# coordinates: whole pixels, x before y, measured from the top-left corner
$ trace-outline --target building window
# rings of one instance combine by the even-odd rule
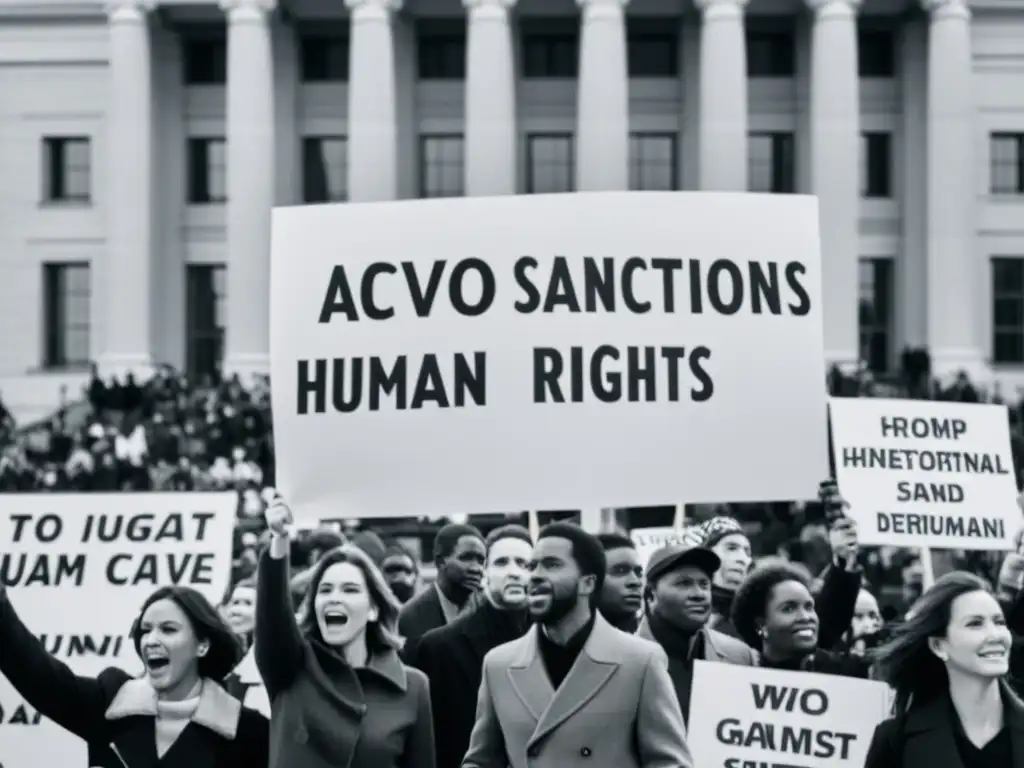
[[[575,190],[574,143],[572,134],[536,134],[527,136],[527,193],[552,193],[571,192]]]
[[[1024,133],[993,133],[990,137],[990,188],[992,194],[1011,195],[1024,195]]]
[[[183,46],[184,80],[186,85],[224,85],[227,80],[227,42],[225,38],[216,36],[185,39]]]
[[[679,35],[671,34],[631,30],[627,39],[627,58],[629,78],[673,78],[679,76]],[[669,24],[669,20],[664,20],[664,24]]]
[[[188,203],[193,204],[225,203],[227,199],[227,168],[226,143],[223,138],[189,138],[188,143]]]
[[[795,76],[795,36],[792,30],[779,30],[765,31],[747,28],[746,36],[748,76],[752,78],[789,78]]]
[[[524,78],[576,78],[578,65],[578,36],[573,34],[524,34],[522,38],[522,65]]]
[[[420,142],[420,196],[424,198],[456,197],[464,195],[464,144],[462,135],[423,135]]]
[[[345,201],[348,197],[347,180],[347,138],[340,136],[304,137],[302,147],[303,169],[303,202],[308,203],[321,203]]]
[[[91,143],[89,138],[79,137],[44,137],[43,142],[43,201],[48,202],[61,202],[88,203],[91,197]]]
[[[860,357],[874,373],[885,373],[890,370],[893,358],[892,341],[894,281],[893,259],[884,258],[860,258],[859,263],[859,335]]]
[[[748,139],[748,155],[749,191],[754,192],[791,193],[795,192],[795,163],[794,136],[790,133],[752,133]]]
[[[344,36],[305,35],[300,38],[300,55],[301,77],[303,82],[311,83],[334,82],[347,82],[349,73],[349,39]]]
[[[992,353],[993,362],[997,364],[1024,364],[1024,257],[997,257],[992,259],[992,326],[993,330]]]
[[[87,263],[48,263],[43,265],[43,288],[44,334],[43,364],[46,368],[88,365],[90,359],[90,325],[91,299],[90,268]]]
[[[896,45],[895,36],[892,30],[865,28],[859,25],[857,35],[858,61],[859,78],[895,78],[896,64]]]
[[[887,132],[866,132],[861,134],[861,198],[892,198],[891,179],[891,134]]]
[[[630,190],[647,191],[671,191],[677,189],[678,170],[677,163],[677,135],[670,133],[633,133],[630,138]]]
[[[191,264],[186,266],[186,354],[188,375],[194,378],[219,372],[222,366],[224,350],[226,297],[226,268],[219,264]]]
[[[465,80],[466,42],[464,34],[419,34],[417,47],[419,80]]]

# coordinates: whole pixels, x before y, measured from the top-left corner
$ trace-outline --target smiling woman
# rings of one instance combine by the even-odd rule
[[[90,744],[90,765],[100,768],[141,768],[159,763],[162,768],[184,768],[202,764],[214,768],[264,768],[268,758],[268,723],[261,714],[245,708],[219,685],[242,656],[237,640],[214,608],[199,592],[187,587],[161,587],[148,598],[130,632],[135,648],[147,669],[144,677],[134,679],[118,667],[106,669],[95,678],[75,675],[67,665],[48,653],[17,615],[4,588],[0,587],[0,671],[27,701],[42,714]]]
[[[294,614],[289,589],[290,509],[279,499],[270,505],[265,515],[272,537],[258,569],[254,656],[273,708],[269,768],[289,768],[312,765],[342,765],[354,768],[435,768],[434,738],[427,676],[402,664],[397,655],[404,641],[397,633],[399,605],[376,565],[364,552],[348,544],[325,553],[314,570],[297,620]]]

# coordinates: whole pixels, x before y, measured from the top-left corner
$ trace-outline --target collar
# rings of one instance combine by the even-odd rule
[[[408,677],[406,668],[402,663],[398,654],[395,650],[389,649],[383,652],[375,652],[371,654],[365,669],[404,693],[408,687]]]
[[[669,630],[668,637],[663,636],[659,638],[655,633],[650,616],[646,614],[641,621],[635,634],[639,637],[654,642],[663,648],[669,657],[678,657],[679,647],[667,647],[674,638],[686,643],[685,660],[689,662],[699,658],[703,661],[704,649],[709,646],[714,647],[710,633],[706,626],[700,628],[691,635],[685,635],[681,632]]]
[[[199,703],[190,721],[206,728],[226,739],[233,740],[237,733],[242,707],[241,703],[211,679],[203,679]],[[157,693],[147,679],[137,678],[125,682],[118,690],[105,713],[105,720],[117,720],[134,716],[156,717],[158,713],[157,704]]]
[[[948,692],[934,697],[919,707],[911,706],[906,716],[905,729],[908,734],[930,731],[939,728],[948,728],[948,708],[952,706]],[[1009,728],[1024,735],[1024,702],[1011,689],[1005,681],[1000,681],[1000,688],[1005,706],[1005,721]]]
[[[450,623],[459,616],[462,610],[459,606],[454,603],[444,594],[439,585],[435,582],[434,586],[440,603],[441,608],[446,624]]]
[[[564,645],[560,645],[550,638],[545,631],[541,628],[538,634],[538,639],[543,646],[553,649],[557,649],[556,652],[561,651],[567,654],[577,654],[581,652],[590,636],[595,625],[597,611],[592,611],[590,618],[586,624],[577,631]]]

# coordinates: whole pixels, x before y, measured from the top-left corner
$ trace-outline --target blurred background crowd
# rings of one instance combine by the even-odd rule
[[[263,529],[263,512],[275,475],[269,378],[245,386],[237,378],[192,380],[166,366],[146,381],[101,379],[95,373],[82,395],[57,404],[51,419],[19,425],[0,399],[0,492],[235,491],[238,495],[234,584],[252,574]],[[831,560],[828,528],[821,505],[815,502],[780,501],[751,504],[687,505],[687,522],[702,522],[723,514],[739,521],[750,540],[755,558],[778,557],[804,564],[813,576],[822,572]],[[898,375],[880,380],[865,367],[849,375],[832,368],[825,383],[832,395],[844,397],[902,397],[970,402],[1007,403],[1019,487],[1024,461],[1024,391],[1007,400],[997,386],[988,389],[962,376],[946,387],[932,378],[927,351],[918,349],[903,352]],[[390,554],[410,565],[424,584],[431,580],[434,536],[449,519],[397,518],[386,520],[348,520],[334,528],[305,531],[294,544],[293,563],[298,568],[315,561],[319,553],[346,538],[355,538],[381,564]],[[886,612],[894,612],[919,590],[923,574],[916,552],[891,548],[864,548],[861,553],[865,581]],[[937,567],[970,570],[997,585],[1002,558],[997,554],[944,552]],[[616,509],[615,521],[621,530],[672,525],[676,518],[674,507]],[[471,521],[483,533],[509,523],[527,524],[527,516],[480,512]],[[540,511],[539,523],[580,517],[575,510]]]

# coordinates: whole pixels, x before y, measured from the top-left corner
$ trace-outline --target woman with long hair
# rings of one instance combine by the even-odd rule
[[[931,765],[946,768],[1017,768],[1024,764],[1024,705],[1006,684],[1012,641],[1001,607],[983,580],[967,572],[953,572],[942,577],[918,599],[903,624],[896,627],[890,640],[874,652],[875,676],[895,689],[894,717],[877,726],[864,768],[914,768]]]
[[[819,616],[807,574],[791,564],[784,563],[759,566],[749,575],[736,594],[732,608],[732,620],[741,640],[761,653],[760,666],[779,669],[810,671],[854,677],[867,677],[868,664],[855,656],[819,647]]]
[[[261,714],[245,708],[220,685],[242,656],[238,640],[216,610],[198,591],[179,585],[159,588],[148,597],[131,629],[131,640],[146,669],[144,675],[135,679],[122,669],[110,667],[94,678],[76,675],[66,664],[52,656],[20,620],[4,588],[0,586],[0,671],[26,701],[42,714],[89,743],[91,765],[106,768],[192,768],[200,765],[212,768],[265,768],[268,757],[268,722]]]
[[[353,768],[435,768],[435,751],[428,681],[424,674],[401,663],[398,654],[404,641],[396,632],[400,607],[377,567],[361,549],[347,544],[325,553],[314,568],[297,619],[293,610],[289,586],[289,530],[292,518],[289,508],[278,498],[265,513],[272,538],[258,568],[255,657],[271,703],[270,768],[311,765]]]

